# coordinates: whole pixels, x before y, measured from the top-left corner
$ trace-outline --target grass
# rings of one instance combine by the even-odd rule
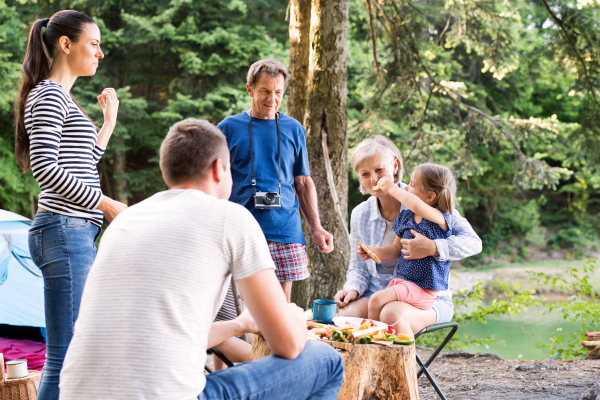
[[[484,265],[467,269],[470,271],[485,271],[516,268],[537,268],[550,269],[561,268],[565,270],[571,268],[578,268],[583,266],[586,264],[586,260],[554,260],[550,261],[527,262],[521,263],[495,264]],[[465,271],[463,269],[458,271]]]
[[[497,289],[496,279],[512,284],[518,283],[523,290],[536,290],[541,293],[547,293],[550,288],[531,280],[528,271],[542,272],[553,277],[570,279],[566,272],[569,269],[575,268],[582,272],[582,268],[587,264],[585,260],[559,260],[554,261],[546,261],[490,265],[473,268],[459,269],[451,271],[457,275],[478,272],[493,272],[494,278],[485,285],[491,290]],[[600,265],[593,274],[588,274],[590,278],[590,282],[597,293],[600,293]]]

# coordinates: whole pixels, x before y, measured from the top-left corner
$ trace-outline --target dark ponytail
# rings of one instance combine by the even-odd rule
[[[15,153],[17,164],[25,174],[30,167],[29,144],[29,137],[26,131],[24,120],[26,107],[29,95],[33,88],[49,76],[54,51],[60,37],[66,36],[73,42],[77,42],[86,23],[96,23],[93,19],[85,14],[72,10],[64,10],[54,14],[52,17],[35,21],[30,30],[22,69],[23,78],[15,106],[16,131],[15,136]],[[41,31],[46,28],[44,32]]]

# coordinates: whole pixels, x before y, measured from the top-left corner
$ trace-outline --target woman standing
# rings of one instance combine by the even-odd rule
[[[83,287],[96,253],[95,241],[99,234],[104,215],[110,223],[127,206],[102,195],[96,166],[103,154],[116,123],[119,102],[114,89],[105,89],[98,98],[104,114],[104,124],[99,132],[92,121],[72,98],[70,92],[77,77],[94,75],[100,59],[104,57],[100,47],[100,31],[92,18],[77,11],[65,10],[57,13],[48,19],[36,20],[30,31],[23,67],[23,79],[16,105],[16,143],[15,150],[17,163],[25,174],[31,166],[34,177],[40,185],[39,208],[29,232],[29,246],[33,261],[43,271],[47,344],[46,360],[38,395],[39,400],[54,400],[59,398],[59,375],[78,314]]]
[[[379,247],[393,243],[396,235],[391,225],[400,211],[401,203],[388,193],[373,188],[381,177],[388,176],[401,187],[406,187],[401,181],[403,173],[403,163],[401,154],[395,144],[386,137],[378,135],[364,140],[354,150],[351,160],[351,164],[359,179],[361,194],[371,194],[371,197],[353,209],[351,216],[351,239],[357,250],[359,239],[367,245]],[[339,315],[353,317],[367,318],[369,299],[373,293],[385,289],[392,278],[398,259],[382,260],[381,265],[372,260],[363,260],[360,250],[352,253],[345,286],[333,297],[340,309]],[[481,252],[481,241],[466,219],[461,217],[455,209],[450,219],[453,234],[447,239],[438,239],[434,241],[413,230],[414,240],[402,239],[403,252],[406,259],[420,259],[432,255],[439,261],[456,261]],[[394,326],[399,333],[416,333],[426,326],[451,321],[454,313],[454,306],[450,290],[439,292],[439,301],[432,308],[425,310],[419,309],[407,303],[396,301],[386,304],[381,311],[380,317],[381,321]]]

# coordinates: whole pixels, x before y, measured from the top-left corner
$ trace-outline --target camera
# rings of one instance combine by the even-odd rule
[[[255,209],[267,209],[282,208],[280,203],[281,199],[281,195],[277,193],[271,192],[256,192],[254,196],[255,204]]]

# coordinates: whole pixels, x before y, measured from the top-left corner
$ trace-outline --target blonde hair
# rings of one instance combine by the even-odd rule
[[[455,179],[449,168],[437,164],[425,163],[415,167],[414,170],[420,177],[422,185],[426,191],[435,192],[437,200],[437,206],[443,211],[451,214],[456,204],[456,193],[457,187]]]
[[[402,179],[403,173],[403,161],[402,156],[397,146],[387,137],[381,135],[377,135],[373,137],[364,139],[355,149],[351,158],[351,166],[355,173],[358,173],[358,169],[363,161],[374,156],[378,156],[393,161],[398,160],[398,170],[394,175],[394,183],[398,182]],[[367,194],[367,192],[359,179],[359,189],[362,194]]]

